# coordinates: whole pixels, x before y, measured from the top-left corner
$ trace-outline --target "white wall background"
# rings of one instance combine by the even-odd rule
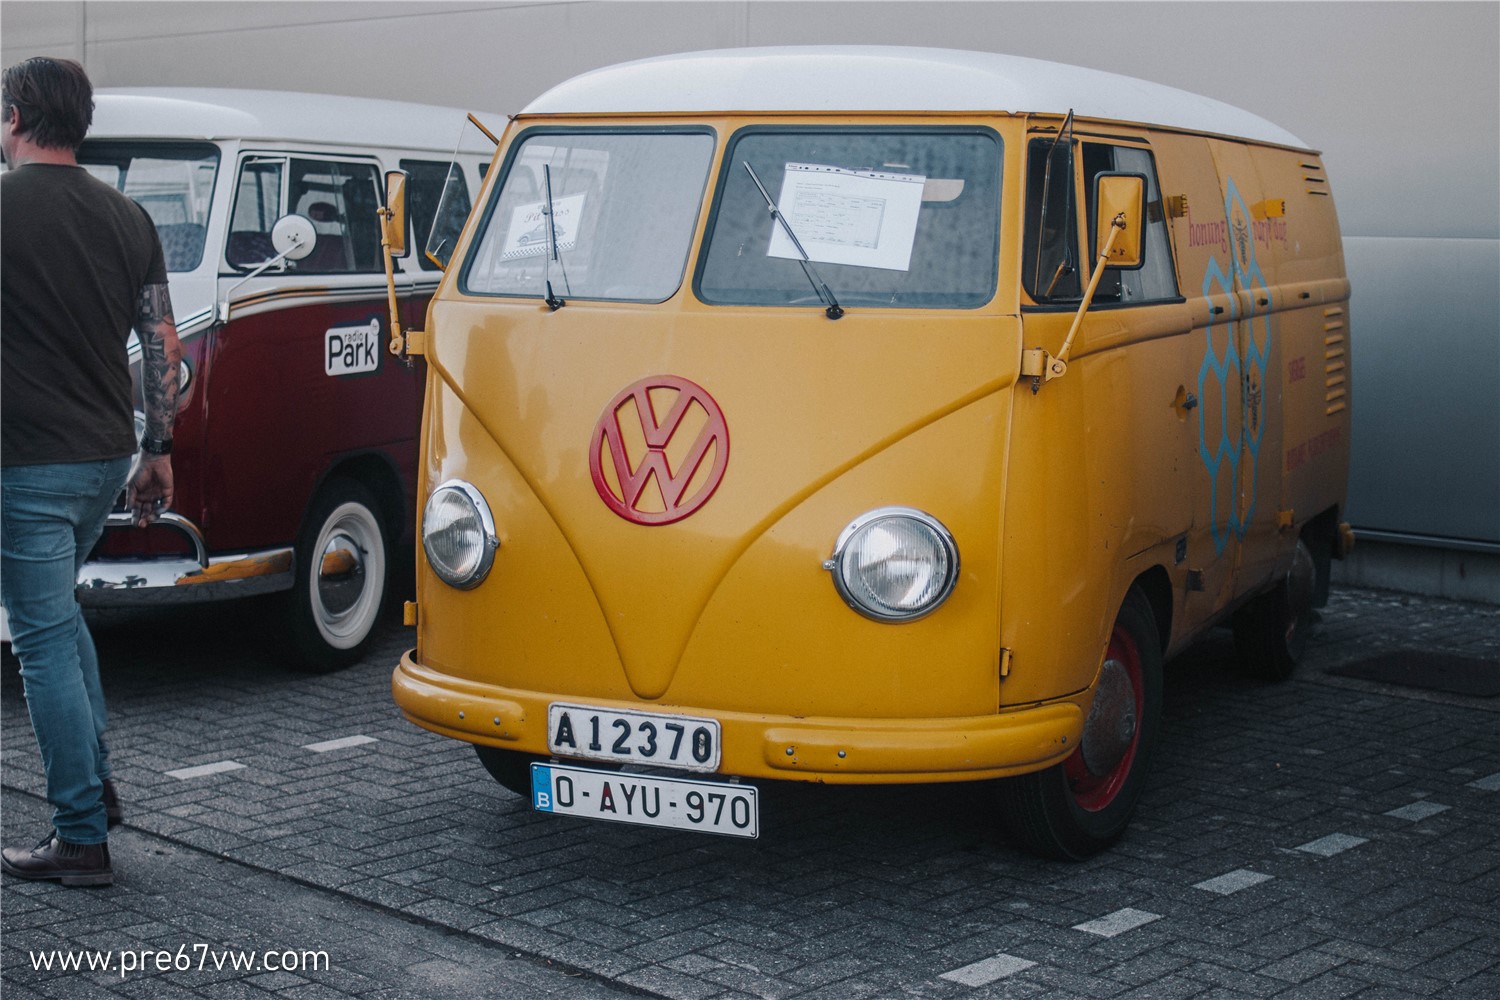
[[[613,62],[699,48],[806,43],[907,44],[990,50],[1058,60],[1150,79],[1224,100],[1272,119],[1324,153],[1344,232],[1352,282],[1355,410],[1350,518],[1359,527],[1424,538],[1431,543],[1500,552],[1500,3],[971,2],[774,2],[770,0],[639,2],[71,2],[0,1],[0,58],[6,66],[36,53],[82,60],[97,86],[142,85],[237,86],[388,97],[506,114],[575,73]]]

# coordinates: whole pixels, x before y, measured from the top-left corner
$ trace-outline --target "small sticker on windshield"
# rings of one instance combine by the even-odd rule
[[[545,201],[520,206],[512,213],[504,245],[503,260],[551,253],[550,239],[555,239],[557,252],[566,252],[574,249],[587,195],[581,194],[554,199],[551,232],[549,236]]]

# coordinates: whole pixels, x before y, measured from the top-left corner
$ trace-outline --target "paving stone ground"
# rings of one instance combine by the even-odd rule
[[[1217,635],[1169,665],[1162,744],[1135,826],[1115,849],[1079,865],[1045,863],[1015,851],[998,833],[988,785],[879,788],[762,785],[762,837],[741,841],[542,816],[491,781],[469,749],[406,724],[389,700],[389,672],[411,633],[391,622],[367,660],[333,676],[306,676],[283,668],[261,606],[229,604],[182,612],[100,616],[96,626],[112,713],[112,751],[128,821],[111,839],[118,875],[111,889],[72,890],[5,879],[0,886],[0,973],[6,997],[322,997],[396,998],[657,996],[677,1000],[1056,997],[1500,997],[1500,698],[1463,697],[1334,676],[1328,669],[1386,651],[1446,652],[1500,662],[1500,608],[1340,588],[1323,614],[1305,667],[1286,684],[1257,684],[1236,671],[1228,635]],[[6,844],[37,840],[47,829],[41,772],[13,659],[6,657],[1,681],[0,778]],[[120,954],[182,952],[192,964],[250,952],[292,955],[298,971],[156,968],[119,975]],[[36,970],[36,955],[110,953],[111,971]]]

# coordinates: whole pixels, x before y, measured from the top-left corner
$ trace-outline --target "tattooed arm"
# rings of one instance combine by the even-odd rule
[[[135,327],[142,350],[142,381],[146,420],[146,437],[162,441],[170,440],[177,412],[180,372],[181,348],[172,313],[168,285],[151,283],[142,289],[138,305]],[[139,526],[144,526],[173,503],[173,479],[170,455],[159,455],[143,452],[140,468],[130,486],[129,501]]]

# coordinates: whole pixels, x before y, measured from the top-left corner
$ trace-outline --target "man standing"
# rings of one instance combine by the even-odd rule
[[[109,885],[113,879],[106,830],[120,819],[104,738],[106,716],[95,649],[74,594],[76,576],[127,480],[137,448],[127,344],[132,325],[140,338],[146,427],[139,470],[130,483],[129,501],[138,524],[144,525],[172,502],[171,435],[176,413],[181,351],[173,321],[162,249],[145,209],[77,165],[76,153],[93,119],[92,87],[80,64],[39,56],[5,70],[0,111],[0,144],[8,170],[0,179],[0,455],[3,522],[0,526],[0,585],[54,811],[54,831],[35,848],[4,848],[4,873],[74,885]]]

